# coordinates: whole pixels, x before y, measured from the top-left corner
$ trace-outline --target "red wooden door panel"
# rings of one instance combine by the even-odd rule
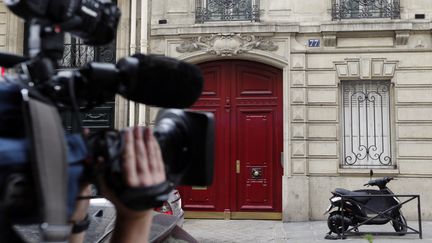
[[[215,147],[214,176],[213,185],[206,188],[192,187],[181,187],[180,189],[184,210],[209,211],[224,211],[229,201],[228,197],[220,196],[227,193],[226,189],[229,185],[229,178],[223,176],[228,169],[227,164],[222,162],[228,160],[228,156],[229,144],[226,143],[226,137],[229,131],[228,124],[229,114],[225,113],[224,100],[221,98],[226,96],[226,89],[224,80],[226,76],[223,63],[216,62],[201,64],[205,81],[205,85],[200,99],[194,104],[193,109],[204,111],[212,112],[215,117]]]
[[[206,188],[183,187],[181,190],[184,208],[188,210],[222,212],[227,209],[231,211],[276,212],[281,212],[281,185],[282,169],[280,163],[280,154],[282,150],[282,79],[281,70],[265,65],[253,62],[234,60],[206,62],[200,65],[205,79],[205,87],[201,97],[194,106],[193,109],[209,111],[215,114],[216,135],[215,154],[215,170],[213,186]],[[240,162],[240,170],[237,174],[237,165],[236,161]]]
[[[240,162],[240,170],[237,175],[236,186],[238,197],[236,211],[247,210],[259,211],[264,209],[269,210],[273,209],[272,175],[273,145],[272,126],[274,122],[273,114],[269,111],[254,109],[239,110],[237,121],[237,137],[238,149],[237,156]]]
[[[236,203],[233,207],[233,211],[265,211],[276,212],[281,211],[281,177],[280,154],[282,150],[282,104],[282,86],[281,71],[270,66],[249,62],[236,62],[233,66],[233,74],[236,81],[231,83],[234,97],[234,110],[236,114],[231,118],[232,128],[232,146],[234,150],[232,154],[232,161],[240,160],[240,173],[236,175],[236,183],[232,197],[236,197]]]

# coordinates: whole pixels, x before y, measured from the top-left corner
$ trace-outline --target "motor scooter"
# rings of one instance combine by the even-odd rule
[[[329,213],[327,223],[330,230],[325,238],[331,238],[333,233],[337,234],[340,238],[342,232],[346,232],[349,226],[353,226],[353,230],[357,232],[360,225],[382,225],[390,222],[396,232],[399,232],[399,235],[404,235],[407,231],[407,225],[406,220],[402,213],[401,209],[400,200],[394,196],[385,196],[381,197],[378,195],[395,195],[386,185],[395,178],[390,177],[371,180],[363,186],[377,186],[380,190],[368,189],[364,189],[351,191],[341,188],[336,188],[332,193],[330,200],[330,204],[325,214]],[[373,173],[371,170],[371,178]]]

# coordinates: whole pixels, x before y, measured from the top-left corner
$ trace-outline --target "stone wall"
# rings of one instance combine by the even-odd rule
[[[182,4],[175,0],[152,1],[151,14],[150,52],[171,56],[197,63],[205,61],[235,58],[253,60],[276,66],[284,71],[284,166],[283,189],[283,220],[290,221],[296,220],[323,219],[322,213],[327,205],[331,190],[337,187],[344,187],[348,189],[360,189],[368,179],[369,169],[348,169],[341,166],[342,151],[341,110],[341,80],[387,80],[391,82],[391,143],[395,167],[375,170],[376,176],[393,176],[400,179],[389,184],[395,193],[413,193],[422,195],[423,218],[432,219],[427,186],[432,183],[432,80],[432,41],[430,29],[432,14],[432,3],[427,0],[401,0],[401,19],[356,19],[337,21],[331,21],[331,0],[291,1],[278,1],[262,0],[260,8],[260,22],[212,22],[195,24],[195,1],[189,0]],[[270,44],[276,47],[245,49],[249,43],[235,37],[236,35],[253,37]],[[408,206],[406,212],[408,219],[415,219],[415,209]],[[307,47],[310,39],[319,40],[320,46]],[[414,19],[415,14],[425,14],[425,19]],[[229,43],[220,40],[227,37],[231,38]]]
[[[4,52],[8,52],[18,54],[22,54],[24,46],[23,38],[24,28],[23,20],[18,18],[9,11],[2,1],[0,1],[0,50]]]

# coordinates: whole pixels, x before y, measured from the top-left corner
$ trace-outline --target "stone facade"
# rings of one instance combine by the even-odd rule
[[[24,49],[23,38],[23,21],[8,11],[7,7],[3,3],[3,1],[0,1],[0,50],[3,52],[9,52],[13,53],[22,54]]]
[[[360,189],[369,179],[369,168],[356,168],[343,166],[342,81],[390,81],[390,129],[392,166],[383,166],[373,169],[376,176],[393,176],[399,179],[390,183],[391,190],[399,194],[420,194],[422,203],[422,219],[432,219],[432,197],[428,190],[432,185],[432,40],[431,32],[432,21],[432,2],[428,0],[400,0],[400,19],[385,18],[332,20],[332,0],[293,1],[279,0],[260,0],[259,21],[220,21],[196,23],[195,17],[196,9],[196,0],[164,0],[154,1],[118,0],[119,5],[124,10],[117,39],[117,58],[138,51],[175,57],[193,63],[215,60],[246,59],[275,66],[283,72],[283,123],[284,172],[282,185],[283,189],[283,221],[295,221],[324,219],[323,213],[334,188]],[[117,103],[117,128],[136,123],[152,123],[156,110],[139,107],[120,99]],[[19,22],[1,7],[0,12],[0,48],[10,51],[22,52],[22,32],[9,31]],[[414,204],[403,209],[409,220],[416,220]],[[423,15],[425,19],[416,19],[415,15]]]
[[[324,219],[323,212],[328,203],[331,190],[337,187],[352,189],[360,188],[368,180],[369,168],[347,168],[342,166],[343,132],[342,118],[341,81],[350,80],[366,81],[381,80],[391,81],[390,98],[391,144],[394,167],[374,168],[376,176],[389,175],[399,178],[389,186],[396,192],[402,194],[421,194],[424,219],[431,219],[432,206],[427,188],[432,184],[431,143],[432,133],[432,82],[428,81],[432,74],[432,38],[431,34],[432,4],[426,0],[401,0],[400,19],[393,20],[388,18],[332,20],[332,5],[330,0],[294,1],[274,1],[264,0],[260,2],[259,22],[240,21],[195,22],[195,1],[164,0],[151,2],[149,52],[174,57],[195,63],[232,58],[252,60],[275,66],[283,70],[284,132],[283,221]],[[415,216],[415,208],[409,206],[404,209],[409,219]],[[319,41],[321,45],[309,48],[309,40]],[[426,19],[415,19],[415,14],[424,14]]]

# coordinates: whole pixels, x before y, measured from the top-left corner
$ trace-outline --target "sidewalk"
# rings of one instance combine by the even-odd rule
[[[302,222],[284,223],[280,221],[256,220],[208,220],[186,219],[183,228],[201,243],[214,243],[225,242],[230,243],[239,242],[258,243],[271,242],[280,243],[284,242],[295,243],[330,243],[335,242],[346,243],[368,243],[368,241],[360,236],[351,236],[344,240],[325,240],[324,237],[328,230],[326,221],[316,221]],[[422,221],[423,233],[423,240],[419,239],[419,235],[391,236],[373,236],[373,243],[395,243],[428,242],[432,243],[432,221]],[[359,230],[380,231],[385,231],[394,232],[390,224],[387,225],[365,226]],[[418,229],[417,222],[409,222],[408,225],[414,229]]]

